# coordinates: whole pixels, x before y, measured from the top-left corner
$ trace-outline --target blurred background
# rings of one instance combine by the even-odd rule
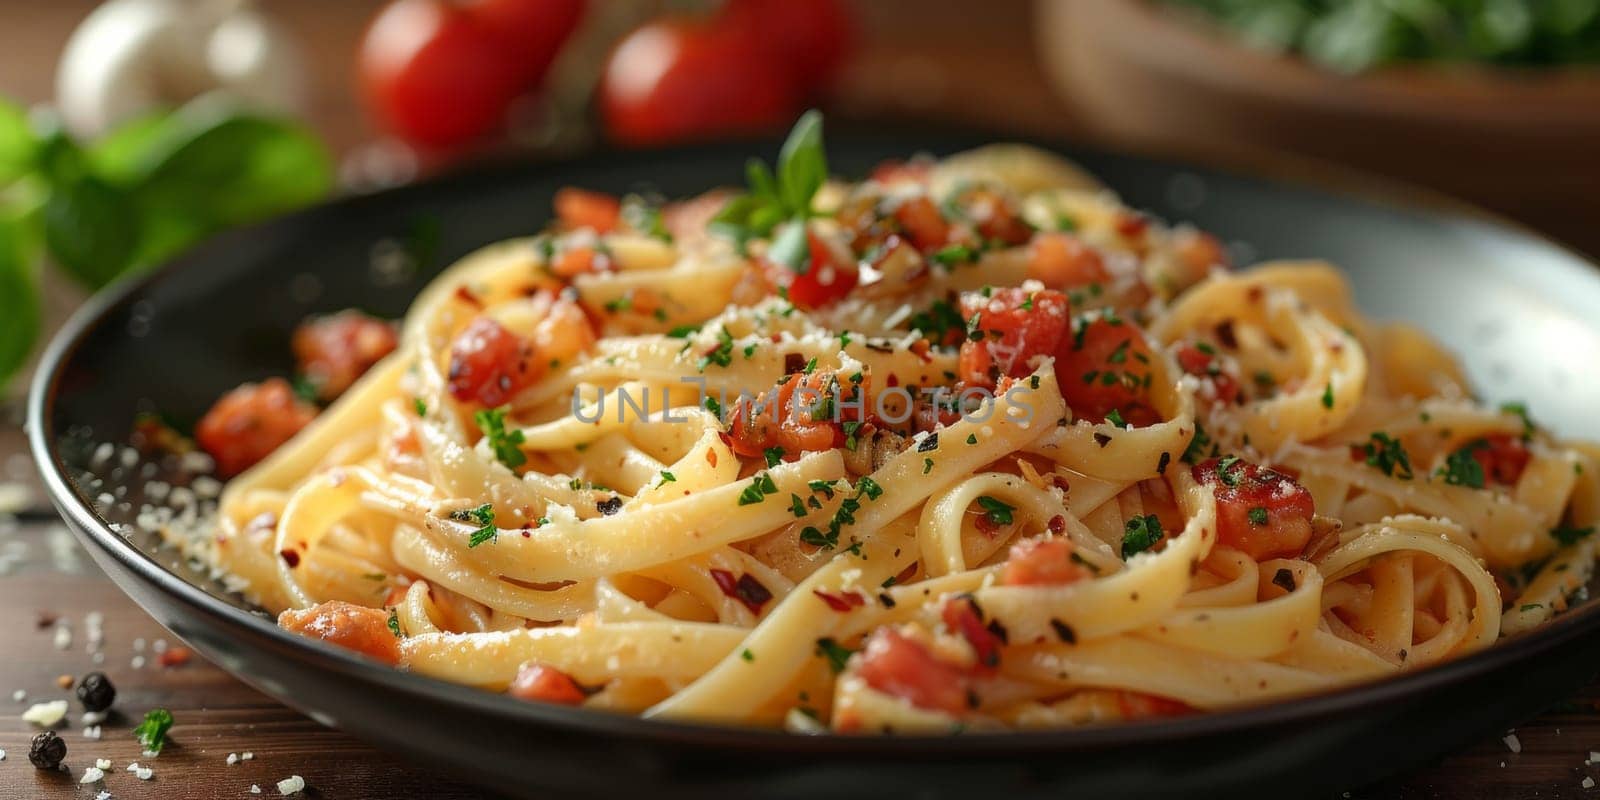
[[[341,193],[369,191],[486,159],[576,152],[602,143],[630,148],[782,131],[810,105],[827,110],[830,128],[941,126],[1235,162],[1291,153],[1423,185],[1485,205],[1592,254],[1600,254],[1594,199],[1600,181],[1600,0],[702,0],[603,3],[598,0],[139,0],[20,2],[0,2],[0,385],[23,368],[54,320],[94,287],[159,262],[211,233]]]

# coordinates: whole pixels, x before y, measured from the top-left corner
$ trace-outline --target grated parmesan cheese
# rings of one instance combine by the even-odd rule
[[[110,759],[101,758],[96,760],[95,767],[103,771],[111,769],[112,763]]]
[[[97,767],[90,767],[85,769],[83,776],[79,780],[79,784],[88,784],[100,782],[104,779],[104,771]]]
[[[1582,788],[1587,789],[1595,788],[1596,783],[1592,777],[1585,777],[1581,783]]]
[[[285,796],[295,794],[300,792],[305,788],[306,784],[305,780],[299,775],[293,775],[288,778],[281,780],[277,782],[277,788],[280,794]]]
[[[1515,733],[1511,733],[1501,739],[1512,753],[1519,753],[1523,750],[1519,739]]]

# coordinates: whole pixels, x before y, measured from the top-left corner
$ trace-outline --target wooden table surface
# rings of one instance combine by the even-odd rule
[[[92,798],[103,788],[118,800],[250,797],[253,784],[266,796],[277,796],[276,782],[293,774],[305,777],[308,797],[351,799],[409,797],[448,800],[489,796],[466,784],[415,767],[287,709],[199,659],[167,670],[154,665],[157,642],[177,642],[115,588],[79,548],[33,485],[33,468],[14,423],[0,422],[0,484],[20,480],[33,487],[21,515],[0,514],[0,751],[0,798]],[[860,5],[869,40],[833,108],[854,117],[893,116],[995,126],[1038,135],[1071,134],[1076,127],[1070,109],[1049,90],[1028,46],[1029,11],[1026,2],[985,3],[982,16],[955,0],[881,0]],[[1600,751],[1600,683],[1594,683],[1563,705],[1515,729],[1522,751],[1514,754],[1497,732],[1487,732],[1480,743],[1420,770],[1373,787],[1325,787],[1331,797],[1414,798],[1563,798],[1600,794],[1581,785],[1586,776],[1600,781],[1600,765],[1585,764],[1592,750]],[[268,5],[301,37],[314,77],[311,118],[338,152],[348,152],[373,136],[350,96],[350,53],[356,34],[376,3],[371,0],[276,0]],[[55,60],[67,35],[93,4],[84,0],[20,4],[0,1],[0,92],[31,103],[49,98]],[[72,774],[38,772],[27,763],[28,741],[36,731],[19,716],[32,702],[71,697],[56,685],[60,675],[77,677],[97,668],[118,686],[117,714],[103,724],[101,740],[85,739],[77,701],[60,732],[68,744]],[[175,714],[174,744],[154,760],[142,758],[131,731],[145,710],[166,707]],[[113,761],[103,786],[80,786],[76,781],[98,757]],[[93,611],[104,615],[104,643],[92,653],[88,646],[84,617]],[[72,629],[72,644],[57,650],[54,624],[39,626],[40,619],[56,619]],[[155,768],[148,784],[125,770],[132,760]],[[229,766],[228,754],[246,752],[254,758]],[[27,702],[11,702],[15,690],[27,692]]]

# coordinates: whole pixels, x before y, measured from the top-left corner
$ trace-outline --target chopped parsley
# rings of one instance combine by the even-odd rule
[[[796,494],[791,494],[791,511],[796,518],[802,518],[808,514],[804,501]]]
[[[608,312],[614,314],[629,310],[632,308],[632,301],[631,297],[625,295],[608,301],[603,304],[604,309]]]
[[[387,623],[387,627],[395,638],[402,638],[402,633],[396,609],[390,608]]]
[[[483,433],[497,460],[508,468],[514,470],[527,462],[526,456],[519,447],[525,440],[523,432],[519,429],[507,430],[505,423],[506,409],[480,409],[474,416],[476,424]]]
[[[754,655],[752,651],[747,648],[742,650],[741,655],[741,659],[747,662],[754,662]]]
[[[824,549],[832,549],[838,543],[838,536],[836,532],[825,533],[813,526],[807,526],[801,531],[799,538],[804,543]]]
[[[414,398],[414,410],[418,417],[425,417],[427,413],[427,406],[424,400],[420,398]]]
[[[1365,456],[1365,463],[1378,469],[1385,474],[1405,480],[1413,479],[1413,471],[1408,454],[1402,443],[1383,432],[1373,432],[1370,436],[1370,441],[1360,447]]]
[[[1326,409],[1332,409],[1334,405],[1334,397],[1331,379],[1326,385],[1323,393],[1321,397],[1321,404]]]
[[[727,367],[732,363],[733,337],[724,325],[718,333],[719,344],[703,356],[699,361],[697,365],[698,370],[703,372],[709,364],[723,367]]]
[[[699,325],[679,325],[669,330],[665,335],[671,338],[685,339],[701,330]]]
[[[741,506],[755,504],[763,502],[765,496],[777,493],[777,488],[769,473],[763,472],[753,477],[751,485],[745,488],[740,494],[738,504]]]
[[[1217,465],[1217,473],[1222,483],[1229,487],[1235,487],[1239,485],[1240,476],[1233,469],[1242,460],[1238,457],[1230,455],[1221,458]]]
[[[1118,428],[1128,428],[1128,425],[1117,409],[1111,409],[1105,416],[1107,422]]]
[[[1150,549],[1161,540],[1164,534],[1159,520],[1155,514],[1135,517],[1126,522],[1122,546],[1122,554],[1124,559]]]
[[[1185,463],[1195,464],[1211,456],[1215,456],[1216,452],[1211,439],[1200,423],[1196,420],[1194,435],[1181,457]]]
[[[471,533],[469,540],[469,547],[476,547],[486,542],[492,542],[497,539],[498,529],[495,525],[495,512],[491,503],[485,503],[475,508],[452,512],[451,517],[458,521],[470,521],[478,523],[480,527]]]
[[[672,482],[676,482],[676,477],[671,471],[663,470],[660,473],[660,484],[663,484]]]
[[[977,261],[978,252],[973,248],[962,244],[951,244],[936,251],[929,257],[935,262],[946,267],[952,267],[959,264]]]
[[[1485,478],[1483,466],[1474,455],[1474,451],[1483,446],[1483,442],[1473,442],[1449,454],[1444,465],[1439,468],[1436,473],[1448,484],[1478,489],[1484,488]]]
[[[1257,506],[1251,507],[1248,511],[1248,518],[1251,525],[1256,526],[1265,526],[1268,521],[1268,513],[1266,507]]]
[[[985,517],[992,523],[996,525],[1008,525],[1013,523],[1014,519],[1013,513],[1016,508],[990,496],[984,495],[977,498],[978,505],[983,508]]]
[[[975,445],[979,442],[975,434],[969,434],[966,443],[970,445]]]
[[[764,449],[764,457],[768,468],[774,467],[783,461],[786,454],[785,449],[779,445]]]
[[[845,446],[848,450],[855,451],[859,443],[857,434],[863,423],[856,421],[844,421],[841,425],[842,431],[845,435]]]
[[[924,458],[923,473],[925,475],[930,473],[934,465],[933,459],[929,458]]]
[[[715,416],[720,420],[723,414],[723,410],[721,404],[716,397],[708,396],[704,400],[703,406],[707,411]]]
[[[147,712],[143,720],[133,731],[144,751],[152,753],[160,753],[167,741],[167,733],[174,723],[174,719],[170,711],[159,708]]]
[[[854,651],[841,645],[831,637],[824,637],[816,640],[816,655],[826,658],[834,674],[842,672],[848,660]]]
[[[865,496],[870,500],[875,500],[882,495],[883,491],[882,487],[869,477],[864,476],[859,479],[857,486],[857,490],[860,494]]]
[[[948,302],[941,300],[933,303],[927,311],[914,314],[907,323],[910,328],[921,332],[924,337],[935,344],[942,344],[947,341],[949,333],[953,331],[965,331],[967,324],[955,306]]]

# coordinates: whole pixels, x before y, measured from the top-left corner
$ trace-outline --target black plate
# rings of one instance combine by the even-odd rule
[[[1500,729],[1569,695],[1600,665],[1600,602],[1588,602],[1535,633],[1431,670],[1293,702],[1177,720],[1098,728],[934,739],[799,737],[766,731],[666,723],[527,703],[386,669],[326,645],[286,634],[128,525],[151,476],[186,481],[171,463],[125,468],[118,457],[95,463],[94,443],[124,441],[136,410],[155,410],[188,422],[236,383],[289,372],[288,331],[308,313],[354,306],[400,316],[429,274],[481,244],[537,230],[547,217],[553,190],[569,183],[611,191],[656,190],[673,197],[740,180],[745,158],[775,154],[776,142],[645,154],[607,154],[569,163],[504,167],[335,203],[215,239],[150,277],[110,290],[79,312],[52,344],[29,397],[29,434],[53,500],[102,568],[161,624],[241,679],[319,720],[455,770],[506,792],[547,797],[551,791],[601,795],[772,797],[897,796],[1209,796],[1252,789],[1282,796],[1355,788]],[[1530,399],[1534,414],[1564,434],[1600,437],[1600,382],[1572,371],[1600,349],[1591,311],[1600,307],[1600,275],[1582,259],[1543,240],[1483,218],[1155,160],[1068,150],[1134,206],[1214,230],[1250,257],[1326,257],[1350,269],[1363,308],[1380,317],[1411,319],[1463,353],[1472,376],[1491,399]],[[836,174],[862,176],[876,161],[921,149],[943,154],[978,141],[834,137],[829,151]],[[369,265],[375,242],[387,239],[426,241],[438,234],[420,274],[375,284]]]

